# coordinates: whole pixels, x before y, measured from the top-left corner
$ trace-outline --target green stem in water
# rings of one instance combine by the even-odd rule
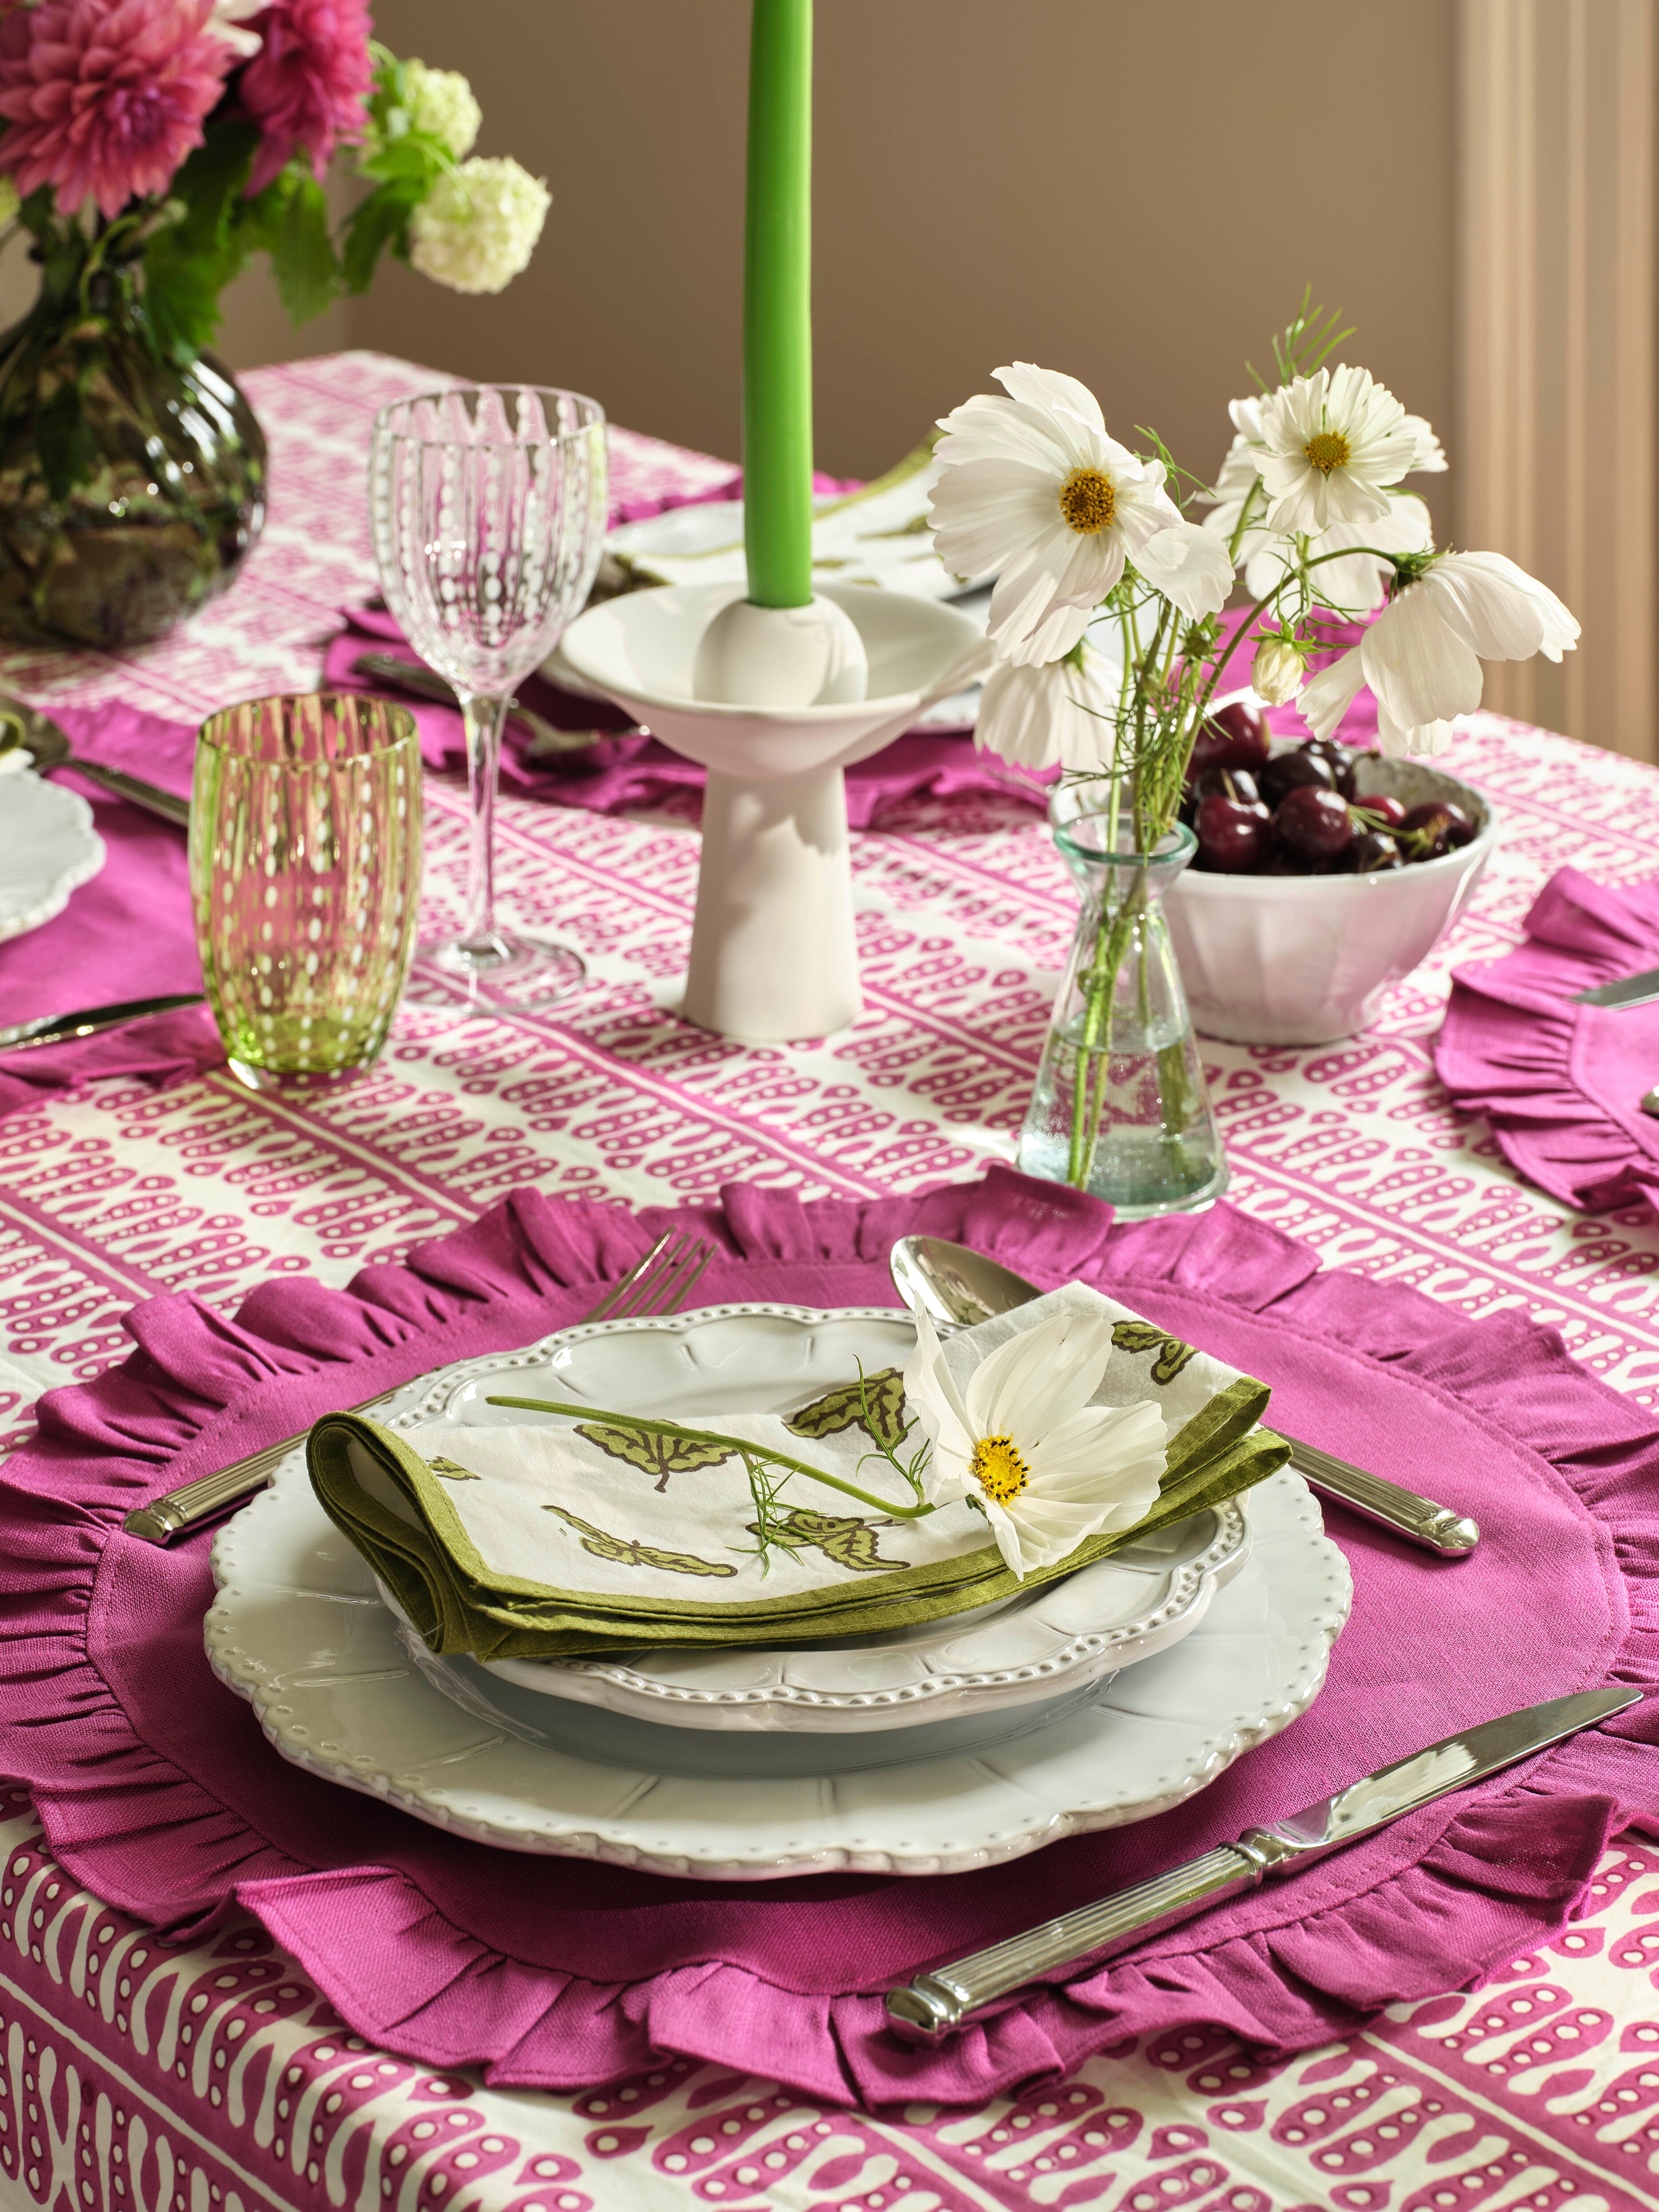
[[[802,1461],[748,1440],[687,1426],[655,1417],[643,1417],[565,1402],[513,1396],[489,1396],[484,1402],[496,1407],[548,1412],[635,1431],[643,1434],[720,1447],[735,1456],[762,1459],[842,1492],[884,1516],[913,1521],[934,1512],[935,1505],[926,1503],[908,1506],[893,1504]]]

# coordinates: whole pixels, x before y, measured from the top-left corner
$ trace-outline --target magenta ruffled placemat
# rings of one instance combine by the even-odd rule
[[[1562,1203],[1597,1211],[1639,1200],[1659,1204],[1659,1122],[1641,1111],[1640,1100],[1659,1083],[1659,1004],[1621,1011],[1571,1004],[1576,993],[1659,964],[1659,878],[1609,889],[1568,866],[1551,878],[1525,918],[1526,942],[1491,965],[1459,969],[1434,1054],[1440,1079],[1461,1108],[1486,1115],[1503,1153],[1517,1170]]]
[[[1606,1680],[1659,1679],[1655,1426],[1571,1361],[1556,1335],[1514,1317],[1473,1324],[1406,1289],[1318,1267],[1306,1249],[1230,1208],[1122,1228],[1080,1195],[995,1169],[982,1182],[862,1205],[736,1185],[692,1218],[720,1246],[701,1288],[710,1302],[891,1303],[885,1257],[896,1236],[917,1231],[967,1240],[1046,1284],[1080,1275],[1270,1382],[1287,1427],[1476,1512],[1487,1534],[1471,1561],[1448,1568],[1332,1510],[1358,1588],[1326,1691],[1310,1712],[1182,1808],[1127,1829],[1068,1839],[1009,1867],[936,1880],[832,1875],[757,1885],[704,1883],[489,1850],[285,1765],[204,1661],[201,1620],[212,1595],[205,1536],[163,1553],[119,1532],[130,1505],[346,1403],[462,1356],[525,1343],[579,1316],[670,1218],[519,1194],[477,1223],[334,1291],[311,1282],[270,1283],[228,1320],[180,1296],[134,1309],[135,1354],[97,1382],[46,1397],[40,1439],[3,1471],[3,1759],[31,1784],[54,1850],[94,1893],[179,1936],[198,1934],[235,1902],[258,1916],[363,2035],[432,2064],[482,2063],[495,2082],[565,2089],[610,2081],[678,2051],[873,2106],[917,2097],[963,2103],[1061,2070],[1122,2037],[1207,2021],[1276,2047],[1317,2044],[1384,2005],[1463,1985],[1547,1936],[1568,1918],[1610,1832],[1659,1817],[1659,1733],[1646,1705],[1470,1794],[1430,1808],[1301,1876],[1147,1942],[1137,1954],[1012,2003],[938,2051],[914,2051],[888,2036],[878,1991],[919,1960],[973,1948],[1184,1858],[1463,1723]]]

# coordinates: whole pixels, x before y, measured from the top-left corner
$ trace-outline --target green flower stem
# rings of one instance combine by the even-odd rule
[[[832,1487],[890,1517],[911,1521],[936,1511],[935,1504],[927,1503],[908,1506],[893,1504],[807,1463],[766,1447],[717,1432],[689,1427],[655,1417],[642,1417],[569,1403],[513,1396],[488,1396],[484,1401],[491,1406],[549,1412],[682,1441],[720,1447],[732,1455],[761,1459]]]
[[[1097,934],[1094,957],[1083,984],[1085,1004],[1081,1040],[1076,1051],[1072,1129],[1067,1180],[1073,1188],[1087,1188],[1103,1116],[1108,1079],[1115,984],[1145,900],[1145,874],[1141,871],[1121,907]]]

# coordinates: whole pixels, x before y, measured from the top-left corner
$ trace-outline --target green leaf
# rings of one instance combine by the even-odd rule
[[[670,1437],[593,1423],[578,1425],[574,1431],[611,1457],[658,1477],[655,1486],[659,1492],[665,1491],[669,1476],[672,1472],[690,1472],[724,1463],[732,1456],[729,1449]]]
[[[339,289],[340,268],[329,233],[327,203],[322,187],[308,171],[301,170],[289,175],[286,204],[270,248],[279,294],[292,320],[298,325],[325,310]]]
[[[896,1449],[906,1434],[905,1402],[902,1370],[891,1367],[836,1388],[790,1416],[784,1425],[798,1435],[817,1440],[857,1426],[884,1450]]]
[[[909,1562],[883,1558],[878,1553],[877,1534],[872,1524],[856,1516],[837,1516],[796,1506],[777,1516],[764,1533],[768,1538],[793,1551],[801,1548],[817,1548],[833,1563],[853,1571],[880,1572],[906,1568]],[[750,1534],[763,1534],[759,1522],[747,1524]]]
[[[597,1528],[557,1505],[547,1504],[542,1509],[558,1516],[579,1533],[583,1549],[594,1556],[622,1565],[645,1566],[668,1571],[707,1577],[730,1577],[738,1571],[730,1564],[708,1561],[696,1555],[659,1549],[634,1540],[619,1538]]]
[[[400,186],[384,184],[362,201],[346,222],[343,258],[345,289],[355,296],[368,291],[381,252],[388,247],[401,254],[410,217],[418,201]]]
[[[1157,1353],[1152,1370],[1152,1379],[1161,1387],[1175,1380],[1195,1355],[1196,1348],[1153,1325],[1138,1322],[1121,1322],[1114,1324],[1112,1334],[1115,1346],[1133,1352],[1152,1351]]]
[[[41,467],[51,498],[58,502],[65,500],[76,486],[89,479],[98,462],[98,446],[83,413],[80,394],[74,382],[62,383],[35,416],[35,435]]]

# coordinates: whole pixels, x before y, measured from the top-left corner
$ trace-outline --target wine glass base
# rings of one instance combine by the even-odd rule
[[[491,1009],[534,1011],[556,1004],[582,985],[587,973],[580,957],[568,948],[496,931],[481,943],[449,940],[419,946],[404,995],[405,1004],[437,1012],[453,1007],[458,1018]]]

